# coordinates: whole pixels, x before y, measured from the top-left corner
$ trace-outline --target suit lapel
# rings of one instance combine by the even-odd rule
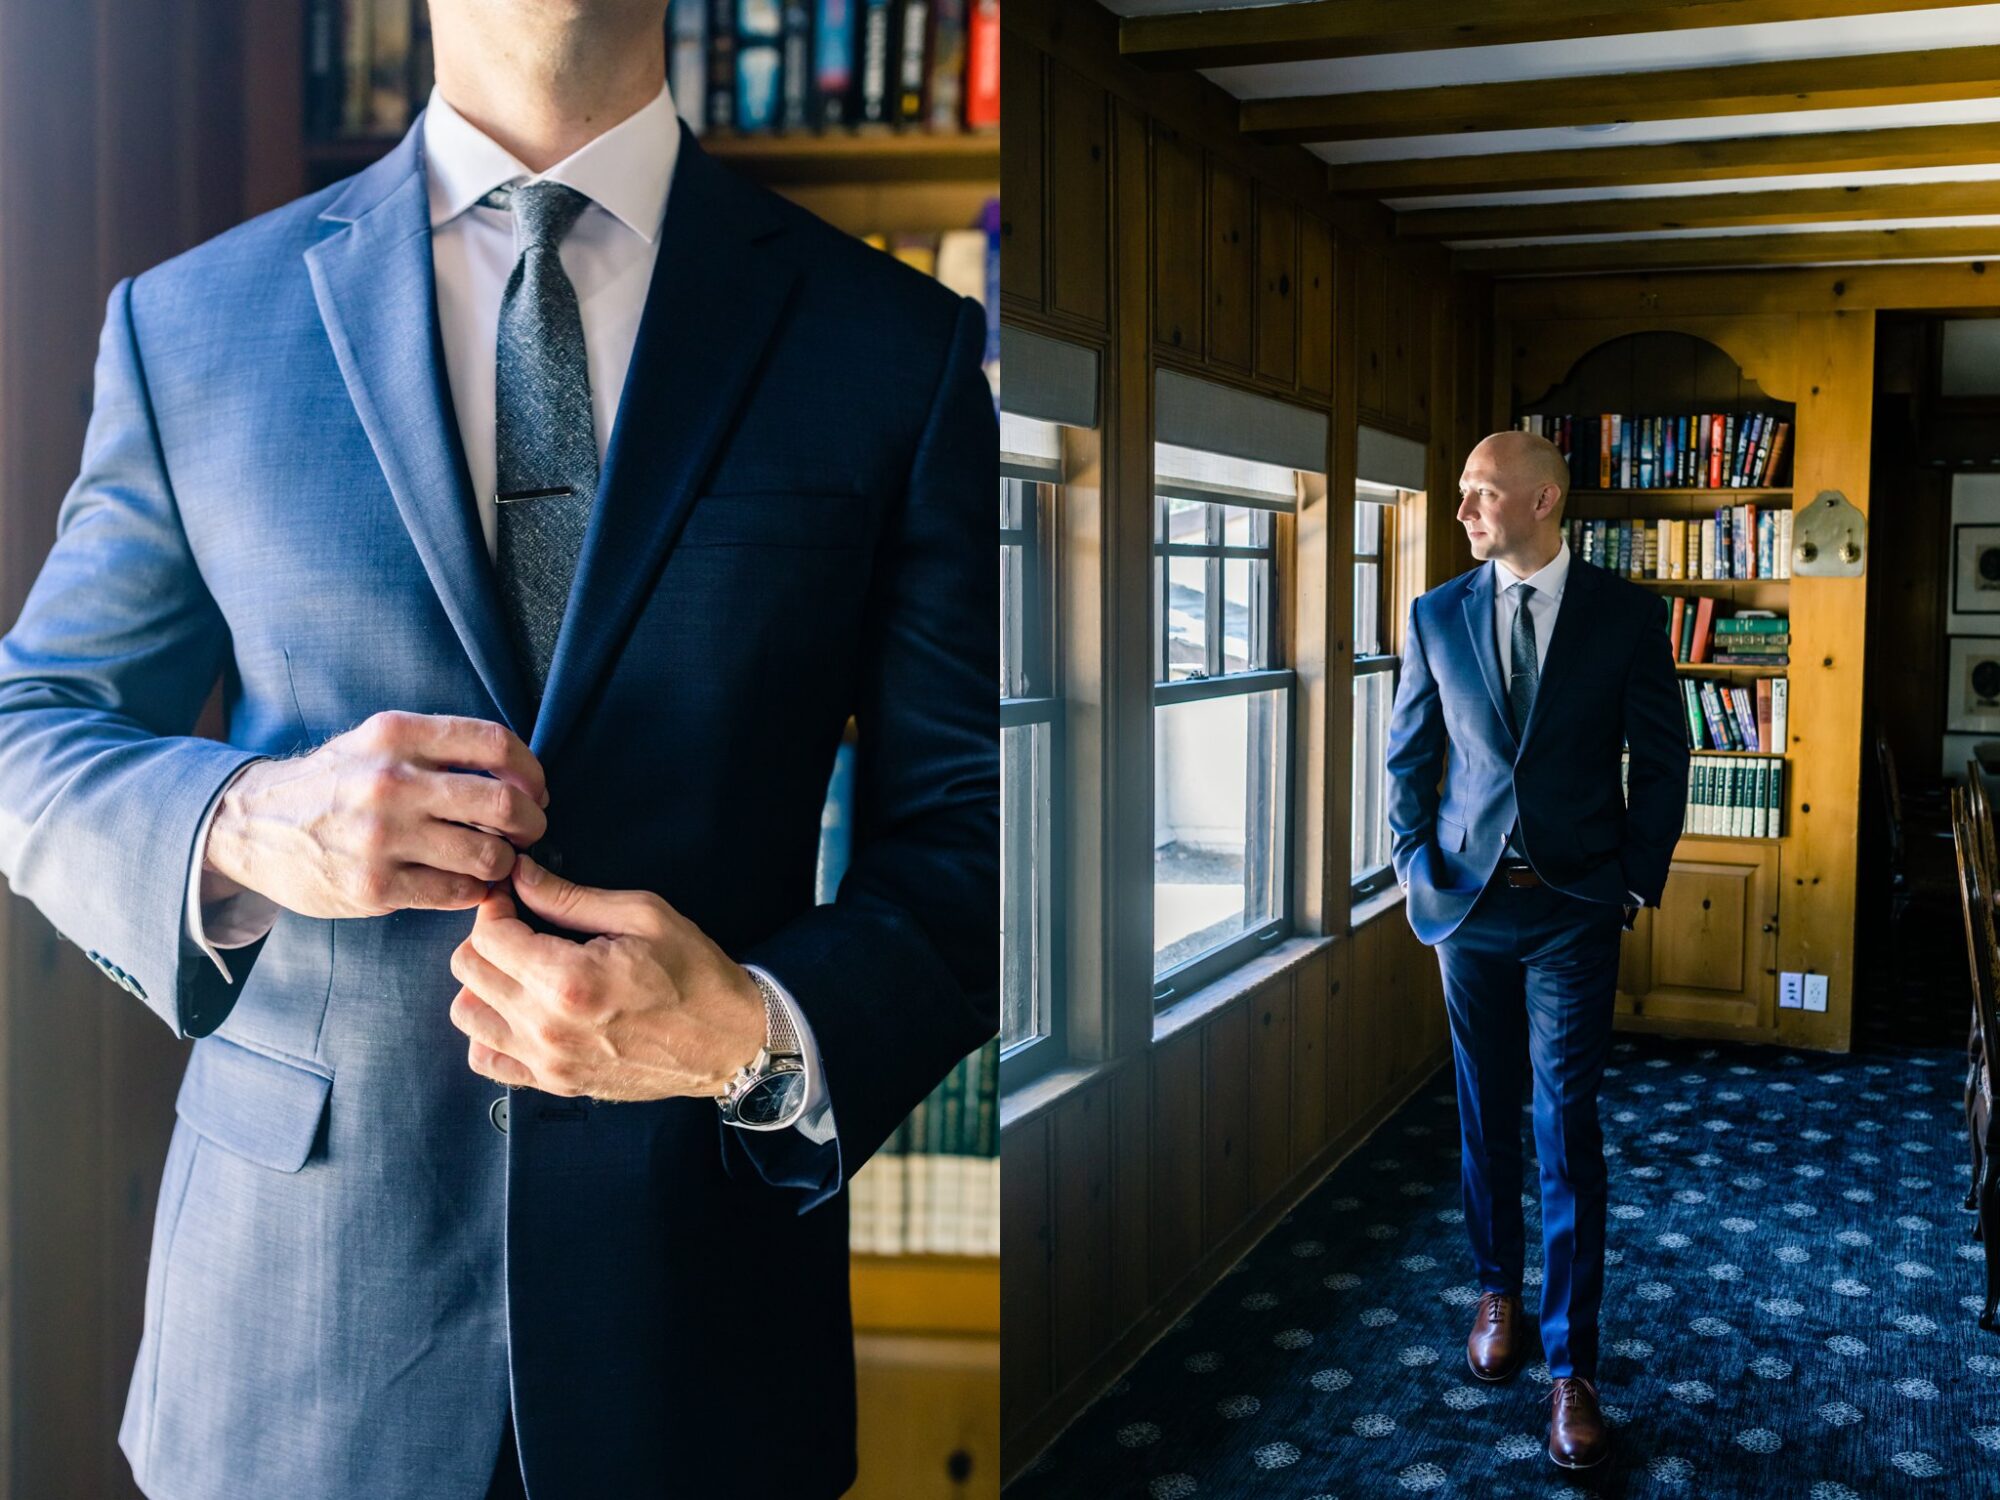
[[[656,263],[591,518],[530,746],[546,766],[616,653],[680,528],[749,388],[796,272],[760,243],[782,228],[773,205],[707,156],[684,123]]]
[[[481,530],[446,380],[436,310],[427,191],[421,156],[422,114],[395,150],[352,180],[320,216],[343,226],[304,252],[318,307],[346,387],[402,517],[442,606],[496,708],[516,733],[527,734],[528,698],[505,628],[497,586]]]
[[[1511,745],[1517,743],[1495,643],[1494,564],[1489,561],[1476,570],[1462,603],[1465,623],[1475,657],[1497,716]]]

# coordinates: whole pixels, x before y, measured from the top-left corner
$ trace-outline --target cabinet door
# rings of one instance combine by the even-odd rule
[[[1049,76],[1048,128],[1054,147],[1049,156],[1049,233],[1051,245],[1050,306],[1101,327],[1106,324],[1109,166],[1107,100],[1106,91],[1067,69],[1052,65]]]
[[[1209,304],[1208,353],[1213,361],[1248,372],[1252,363],[1253,249],[1252,189],[1248,178],[1228,168],[1211,164],[1209,194]]]
[[[1154,337],[1158,342],[1196,356],[1203,354],[1204,194],[1203,164],[1200,151],[1166,128],[1156,124],[1153,131]]]
[[[1260,189],[1257,210],[1256,362],[1258,375],[1286,385],[1293,384],[1296,369],[1297,323],[1296,277],[1297,273],[1296,214],[1291,204]]]
[[[1333,392],[1334,362],[1334,239],[1330,225],[1308,214],[1300,219],[1300,291],[1299,380],[1302,389],[1329,397]]]
[[[1631,1013],[1656,1020],[1685,1020],[1745,1028],[1768,1028],[1774,1025],[1776,940],[1777,848],[1765,842],[1684,839],[1678,847],[1659,910],[1651,911],[1644,993],[1632,995]]]

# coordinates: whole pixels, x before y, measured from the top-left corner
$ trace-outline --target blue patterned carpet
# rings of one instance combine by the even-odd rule
[[[1538,1366],[1492,1388],[1471,1378],[1462,1351],[1476,1292],[1459,1206],[1456,1115],[1447,1073],[1437,1075],[1009,1488],[1010,1500],[1231,1497],[1349,1500],[1386,1496],[1558,1497],[1588,1495],[1834,1500],[1883,1496],[2000,1496],[2000,1338],[1976,1329],[1985,1265],[1962,1202],[1968,1178],[1961,1109],[1962,1051],[1888,1048],[1846,1056],[1620,1037],[1600,1096],[1612,1190],[1600,1390],[1618,1437],[1613,1459],[1588,1475],[1564,1474],[1545,1456],[1547,1371]],[[1540,1280],[1535,1168],[1528,1166],[1529,1312]]]

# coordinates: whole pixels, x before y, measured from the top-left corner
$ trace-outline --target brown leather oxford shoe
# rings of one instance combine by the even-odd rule
[[[1582,1377],[1557,1377],[1550,1392],[1551,1411],[1548,1448],[1551,1459],[1566,1470],[1594,1467],[1609,1454],[1610,1435],[1601,1412],[1594,1384]]]
[[[1467,1362],[1473,1374],[1483,1382],[1506,1381],[1519,1367],[1525,1355],[1524,1316],[1520,1296],[1486,1291],[1479,1299],[1472,1329],[1467,1341]]]

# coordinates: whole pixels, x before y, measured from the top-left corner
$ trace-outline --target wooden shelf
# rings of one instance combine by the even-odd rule
[[[1626,581],[1652,587],[1680,588],[1685,587],[1704,587],[1783,586],[1789,584],[1791,577],[1778,578],[1718,579],[1685,578],[1681,579],[1636,578],[1620,573]]]
[[[1690,750],[1692,755],[1709,755],[1788,760],[1789,756],[1783,752],[1773,751],[1725,750],[1715,749]]]
[[[1789,667],[1789,661],[1766,664],[1747,664],[1693,663],[1676,661],[1675,666],[1676,671],[1699,675],[1710,673],[1720,675],[1749,674],[1776,675],[1784,673]]]

